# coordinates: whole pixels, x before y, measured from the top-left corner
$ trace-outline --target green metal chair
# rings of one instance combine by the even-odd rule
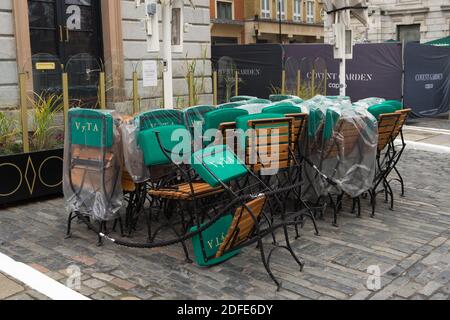
[[[156,109],[158,110],[153,110],[142,113],[135,117],[139,128],[139,131],[143,131],[148,129],[152,129],[158,127],[170,125],[184,125],[184,116],[182,111],[176,110]]]
[[[262,112],[263,113],[282,114],[289,114],[302,113],[302,109],[299,107],[291,105],[287,103],[288,104],[280,104],[264,108]]]
[[[239,109],[220,109],[207,113],[205,116],[205,123],[204,127],[205,131],[211,129],[218,129],[222,123],[231,122],[235,122],[237,118],[248,115],[247,111]]]
[[[246,104],[248,102],[244,101],[240,101],[236,102],[231,102],[222,104],[217,106],[217,109],[224,109],[235,108]]]
[[[388,100],[383,103],[384,105],[388,105],[396,108],[397,110],[395,111],[399,111],[403,109],[403,103],[401,101],[395,100]]]
[[[369,113],[371,113],[378,121],[382,114],[386,114],[395,113],[397,110],[398,112],[398,107],[390,104],[383,103],[381,104],[372,106],[368,108]]]
[[[249,100],[248,99],[247,104],[270,104],[273,102],[271,101],[266,99],[255,98],[253,99]]]
[[[286,100],[298,98],[297,96],[290,95],[274,94],[275,95],[270,95],[269,100],[273,102],[278,102]]]
[[[187,128],[191,129],[194,127],[195,123],[200,122],[203,126],[204,122],[204,118],[206,114],[217,109],[215,107],[207,105],[202,105],[200,106],[195,106],[185,109],[184,112],[185,124]]]
[[[76,217],[83,220],[92,219],[99,222],[100,232],[106,232],[106,222],[113,220],[120,223],[121,231],[123,233],[121,220],[118,212],[121,207],[122,196],[121,181],[122,159],[119,153],[120,149],[116,144],[115,137],[116,124],[113,115],[114,111],[105,111],[76,108],[69,111],[68,116],[67,145],[65,149],[65,156],[64,189],[66,201],[71,209],[67,225],[67,238],[71,237],[71,223]],[[98,238],[98,244],[102,245],[102,237]]]

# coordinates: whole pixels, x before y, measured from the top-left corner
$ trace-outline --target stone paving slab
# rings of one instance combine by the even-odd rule
[[[48,300],[48,297],[36,291],[31,289],[17,280],[10,277],[0,272],[0,300]]]
[[[294,251],[306,261],[306,266],[302,274],[288,252],[276,251],[272,259],[272,268],[276,276],[283,281],[283,289],[278,292],[266,273],[257,248],[248,248],[231,260],[221,265],[207,269],[185,263],[181,245],[150,250],[119,247],[107,242],[103,247],[96,247],[96,236],[83,225],[74,223],[72,239],[64,239],[66,217],[63,199],[56,199],[0,209],[0,251],[17,260],[27,263],[61,283],[72,286],[79,292],[93,299],[143,299],[230,299],[234,300],[251,299],[450,299],[450,158],[448,154],[438,154],[415,150],[406,150],[399,168],[405,178],[406,198],[401,198],[399,184],[393,183],[396,199],[394,212],[379,198],[376,218],[370,218],[370,208],[368,200],[362,200],[362,218],[358,219],[350,213],[351,202],[345,201],[338,228],[331,226],[331,212],[327,213],[324,221],[319,221],[321,236],[314,236],[311,224],[307,224],[302,232],[303,236],[292,243]],[[369,267],[379,267],[381,289],[370,291],[367,285],[370,275],[367,271]],[[145,233],[145,225],[141,224],[135,240]]]

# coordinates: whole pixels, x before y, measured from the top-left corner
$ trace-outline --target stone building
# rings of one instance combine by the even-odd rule
[[[426,42],[450,35],[450,0],[369,0],[369,27],[367,31],[356,19],[352,20],[353,27],[356,41],[361,42],[367,41],[370,42],[399,41],[413,41]],[[326,42],[330,41],[332,35],[330,29],[326,29]]]
[[[210,0],[211,14],[211,32],[213,44],[227,44],[231,43],[240,44],[263,43],[278,43],[280,39],[280,13],[279,6],[281,9],[281,37],[283,43],[288,43],[323,42],[323,6],[321,0]]]
[[[162,65],[160,54],[147,52],[147,36],[146,25],[143,20],[145,16],[145,6],[137,7],[135,0],[50,0],[46,1],[28,0],[1,0],[0,5],[0,67],[2,74],[0,81],[0,110],[16,109],[19,102],[18,73],[27,73],[27,87],[29,91],[52,90],[60,90],[60,74],[63,67],[69,75],[69,93],[79,97],[94,96],[97,92],[99,70],[104,70],[106,74],[108,108],[122,108],[130,111],[132,92],[132,74],[135,69],[139,75],[139,94],[141,98],[141,109],[156,108],[162,105],[163,86],[162,81]],[[193,0],[194,8],[188,0],[175,0],[183,13],[182,31],[184,42],[173,54],[173,68],[174,106],[184,106],[188,99],[188,86],[185,78],[189,67],[195,66],[196,79],[201,91],[199,97],[201,103],[212,103],[212,89],[210,55],[210,16],[208,0]],[[140,63],[144,60],[157,60],[158,78],[157,85],[144,88],[142,84],[142,67]],[[161,18],[157,32],[161,34]]]

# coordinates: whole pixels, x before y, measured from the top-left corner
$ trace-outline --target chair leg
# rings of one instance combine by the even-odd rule
[[[72,237],[71,230],[71,225],[74,218],[73,212],[71,211],[69,215],[67,223],[67,227],[65,239],[68,239]],[[76,218],[76,213],[75,216]]]
[[[99,227],[100,233],[106,233],[106,221],[99,221]],[[97,245],[99,247],[103,246],[103,236],[102,238],[99,234],[98,236],[98,240]]]
[[[285,238],[286,244],[286,248],[290,253],[296,262],[300,267],[300,272],[302,272],[304,267],[304,265],[296,255],[291,246],[289,238],[288,230],[286,225],[283,226]]]
[[[372,208],[372,212],[371,217],[374,218],[375,216],[376,200],[376,196],[377,194],[375,190],[370,190],[372,191],[369,191],[370,196],[370,200]]]
[[[266,257],[262,240],[260,238],[258,241],[258,245],[260,252],[262,261],[266,270],[270,277],[276,285],[277,286],[277,290],[278,292],[281,288],[281,283],[276,279],[271,270],[269,264],[270,260],[266,259]]]
[[[394,165],[394,170],[396,173],[398,177],[398,179],[394,179],[400,182],[401,186],[401,197],[405,197],[405,189],[404,182],[403,178],[397,168]]]

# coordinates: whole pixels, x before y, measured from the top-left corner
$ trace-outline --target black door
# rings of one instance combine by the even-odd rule
[[[97,96],[96,88],[102,55],[101,26],[101,16],[99,0],[28,0],[31,44],[32,55],[40,54],[50,54],[58,57],[60,63],[64,65],[69,76],[70,94],[72,99],[80,98],[87,99]],[[45,59],[41,55],[40,60]]]

